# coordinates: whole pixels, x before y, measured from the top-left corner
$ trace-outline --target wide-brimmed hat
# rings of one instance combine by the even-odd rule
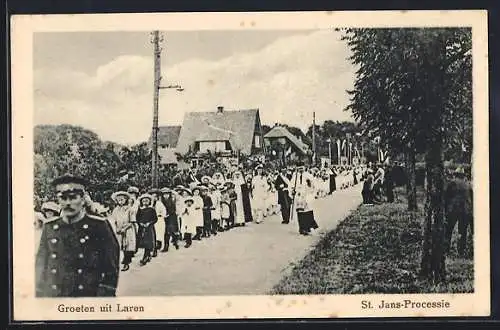
[[[53,211],[57,213],[61,212],[60,211],[60,207],[57,203],[50,201],[42,204],[41,210],[44,211],[48,210]]]
[[[165,187],[160,190],[160,191],[162,194],[171,193],[173,192],[173,190],[167,187]]]
[[[132,186],[128,188],[127,191],[130,195],[132,193],[139,194],[139,192],[140,192],[138,188],[134,186]]]
[[[194,186],[191,190],[191,191],[193,194],[195,190],[197,190],[201,192],[203,189],[204,191],[204,187],[206,186],[202,185],[198,185]]]
[[[130,198],[130,194],[128,192],[124,191],[116,191],[118,192],[115,192],[111,195],[111,199],[116,202],[117,197],[120,196],[124,196],[128,199]]]
[[[186,192],[189,194],[187,195],[192,195],[193,194],[191,190],[185,187],[181,187],[177,188],[174,190],[180,193],[182,192]]]
[[[200,178],[202,179],[200,181],[203,183],[207,183],[211,182],[212,179],[208,176],[206,175]]]
[[[148,193],[151,194],[160,194],[161,190],[160,192],[160,189],[156,188],[152,188],[148,190]]]
[[[263,165],[261,164],[257,164],[259,165],[255,166],[255,170],[260,169],[264,168],[263,167]]]
[[[147,193],[146,193],[144,194],[143,194],[138,198],[139,202],[142,202],[142,200],[147,198],[151,200],[149,201],[153,201],[153,198],[151,194]]]
[[[463,175],[465,175],[465,171],[463,167],[460,166],[456,168],[454,172],[454,174],[458,176]]]

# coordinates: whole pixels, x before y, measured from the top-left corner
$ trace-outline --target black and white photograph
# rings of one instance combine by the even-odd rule
[[[489,315],[489,264],[487,55],[486,14],[480,11],[456,11],[441,16],[435,13],[365,13],[366,22],[356,13],[315,12],[302,13],[198,13],[207,19],[194,21],[193,14],[125,14],[108,22],[106,15],[63,17],[20,18],[13,33],[13,232],[16,314],[40,319],[299,317]],[[138,15],[134,24],[124,18]]]

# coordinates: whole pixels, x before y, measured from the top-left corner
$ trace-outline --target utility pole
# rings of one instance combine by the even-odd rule
[[[348,166],[351,165],[351,154],[350,150],[351,146],[350,137],[351,139],[351,134],[349,133],[347,133],[346,136],[347,137],[346,148],[347,164]]]
[[[159,179],[158,176],[158,159],[158,111],[160,82],[161,76],[160,67],[161,69],[161,59],[160,36],[159,31],[153,31],[152,36],[154,63],[154,83],[153,106],[153,116],[152,139],[152,188],[158,188]]]
[[[315,132],[315,112],[313,112],[313,120],[312,135],[313,153],[313,157],[312,162],[313,160],[313,165],[316,165],[316,149]]]
[[[161,53],[162,49],[159,44],[164,41],[158,30],[152,31],[152,38],[151,43],[153,44],[154,66],[154,83],[153,106],[153,116],[152,139],[152,188],[158,188],[159,182],[159,168],[158,145],[158,129],[159,93],[160,89],[175,89],[181,93],[184,89],[179,85],[161,86]]]

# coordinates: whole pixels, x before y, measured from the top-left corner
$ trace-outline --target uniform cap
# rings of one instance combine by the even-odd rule
[[[52,181],[52,185],[54,186],[62,184],[78,184],[84,186],[84,187],[88,185],[88,181],[85,179],[81,177],[70,175],[64,175],[57,178]]]

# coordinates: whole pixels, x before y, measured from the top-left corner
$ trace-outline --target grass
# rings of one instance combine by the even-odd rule
[[[270,294],[355,294],[378,293],[468,293],[473,292],[473,260],[460,258],[456,255],[456,234],[452,242],[452,250],[446,259],[447,280],[444,284],[434,285],[418,278],[421,256],[421,249],[424,217],[423,192],[419,190],[419,212],[407,212],[406,199],[402,191],[398,191],[396,203],[370,206],[362,205],[338,225],[336,229],[326,234],[305,258],[296,264],[289,275],[285,276],[272,290]]]

